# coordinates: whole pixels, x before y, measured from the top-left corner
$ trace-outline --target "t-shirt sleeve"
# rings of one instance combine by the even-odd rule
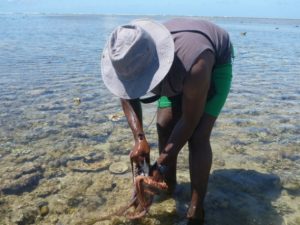
[[[202,53],[206,50],[210,50],[215,54],[214,48],[213,47],[207,38],[200,34],[194,33],[185,32],[184,35],[181,32],[180,35],[175,35],[174,41],[176,42],[175,46],[175,50],[177,55],[182,62],[187,72],[188,71],[189,72],[201,53]]]

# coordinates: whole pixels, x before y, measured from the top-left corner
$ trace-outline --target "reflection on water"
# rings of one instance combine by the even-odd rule
[[[132,136],[117,99],[108,92],[101,81],[99,60],[102,48],[109,33],[116,26],[130,21],[135,16],[52,16],[0,15],[0,26],[0,160],[1,164],[0,171],[0,224],[75,224],[83,218],[92,218],[107,214],[128,202],[131,194],[131,173],[113,174],[108,169],[113,162],[122,162],[129,166],[128,157],[132,144]],[[271,224],[300,224],[299,210],[300,178],[299,136],[300,132],[299,80],[300,68],[299,20],[281,20],[226,18],[206,18],[215,22],[228,30],[235,46],[234,79],[229,98],[213,132],[212,143],[214,154],[214,161],[208,196],[206,200],[207,224],[235,225],[241,223],[250,225]],[[184,224],[184,217],[189,198],[189,186],[187,148],[183,149],[178,160],[179,198],[162,201],[157,200],[147,217],[139,224]],[[144,113],[147,134],[152,147],[152,159],[157,156],[155,124],[151,122],[155,113],[155,105],[147,105]],[[113,218],[96,224],[132,224],[122,218]],[[153,17],[162,21],[170,17]]]

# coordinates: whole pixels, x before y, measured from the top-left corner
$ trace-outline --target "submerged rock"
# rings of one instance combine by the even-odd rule
[[[112,164],[111,164],[109,168],[109,171],[114,174],[120,174],[124,173],[128,171],[128,165],[124,162],[116,162]]]
[[[10,182],[10,181],[5,183],[2,185],[0,190],[5,194],[20,194],[24,192],[29,191],[29,192],[33,189],[38,185],[39,181],[42,177],[42,174],[38,173],[33,173],[35,174],[30,174],[22,176],[20,179]]]
[[[71,161],[67,163],[67,167],[73,171],[76,172],[99,172],[105,170],[109,167],[110,163],[110,161],[106,160],[102,160],[98,162],[87,163],[83,161],[78,161],[78,160],[76,161]]]
[[[48,202],[43,202],[39,204],[39,212],[42,217],[45,217],[47,214],[48,216],[49,210]]]
[[[38,215],[38,211],[32,208],[26,208],[24,209],[18,211],[16,211],[12,220],[12,222],[13,222],[18,225],[23,225],[34,224]]]
[[[74,105],[75,105],[77,106],[81,104],[81,99],[78,97],[77,97],[73,99]]]
[[[30,155],[20,156],[16,158],[15,162],[20,164],[28,162],[32,162],[37,159],[41,156],[41,154],[37,155],[39,154],[28,154]]]
[[[107,116],[109,120],[115,122],[121,120],[123,117],[124,119],[124,113],[123,112],[119,112],[117,113],[111,114]]]
[[[97,161],[103,160],[104,158],[104,154],[102,153],[96,153],[92,152],[86,156],[82,155],[73,155],[63,156],[58,159],[51,162],[49,162],[50,166],[56,168],[63,166],[66,167],[69,162],[72,161],[82,161],[85,163],[93,163]]]
[[[283,189],[284,189],[291,195],[292,195],[296,196],[300,194],[300,180],[299,180],[295,177],[288,177],[283,180],[282,181],[282,185]]]
[[[54,179],[49,179],[51,180],[46,180],[46,181],[41,183],[37,188],[35,191],[37,197],[44,198],[49,197],[47,196],[53,195],[59,192],[60,188],[60,183],[59,181]]]
[[[84,162],[87,163],[93,163],[97,161],[103,160],[104,158],[104,154],[102,153],[97,153],[93,152],[91,153],[87,156],[84,158]]]
[[[40,211],[40,215],[44,217],[44,216],[48,215],[49,211],[49,207],[48,206],[45,206],[41,207]]]
[[[73,197],[69,199],[68,198],[67,205],[70,207],[75,208],[79,206],[79,204],[80,204],[84,201],[84,197],[82,196],[75,196],[77,197]]]
[[[2,177],[2,182],[0,186],[0,193],[7,194],[20,194],[24,192],[31,191],[39,184],[40,179],[44,178],[43,177],[43,173],[44,171],[40,165],[36,165],[29,163],[18,169],[14,168],[15,167],[9,168],[7,169]]]

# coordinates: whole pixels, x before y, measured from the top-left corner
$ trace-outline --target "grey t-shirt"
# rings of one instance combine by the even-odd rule
[[[231,58],[231,53],[230,40],[228,32],[216,25],[210,22],[205,20],[201,20],[183,18],[173,19],[168,21],[164,24],[168,29],[171,33],[178,32],[173,34],[172,33],[175,45],[175,51],[178,57],[179,57],[186,68],[187,72],[190,70],[196,58],[204,51],[208,49],[214,53],[216,57],[216,65],[223,64],[230,62]],[[197,31],[202,32],[197,34]]]
[[[216,60],[215,65],[219,65],[229,63],[231,62],[231,47],[230,38],[228,32],[216,25],[208,21],[184,18],[176,18],[163,23],[172,34],[175,46],[175,57],[173,65],[168,74],[160,84],[159,86],[152,90],[153,93],[170,97],[181,93],[185,76],[187,75],[200,54],[206,50],[210,50],[215,54]]]

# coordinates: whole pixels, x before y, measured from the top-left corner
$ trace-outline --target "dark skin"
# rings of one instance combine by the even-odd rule
[[[187,216],[188,218],[203,219],[203,203],[207,188],[208,179],[212,162],[212,153],[210,143],[210,137],[213,126],[217,118],[204,113],[204,109],[211,80],[211,75],[215,61],[215,55],[210,51],[204,51],[198,58],[192,67],[184,82],[181,103],[181,107],[175,108],[158,108],[157,125],[160,155],[157,160],[158,164],[166,165],[168,169],[164,177],[171,190],[176,186],[176,167],[177,155],[184,145],[188,142],[189,150],[189,160],[191,183],[191,190],[192,194],[191,201]],[[129,157],[136,162],[142,160],[145,155],[150,152],[150,148],[143,131],[142,114],[141,105],[138,99],[132,100],[121,99],[122,106],[135,140],[135,145]],[[163,179],[161,174],[157,171],[153,171],[153,178],[158,181]]]

